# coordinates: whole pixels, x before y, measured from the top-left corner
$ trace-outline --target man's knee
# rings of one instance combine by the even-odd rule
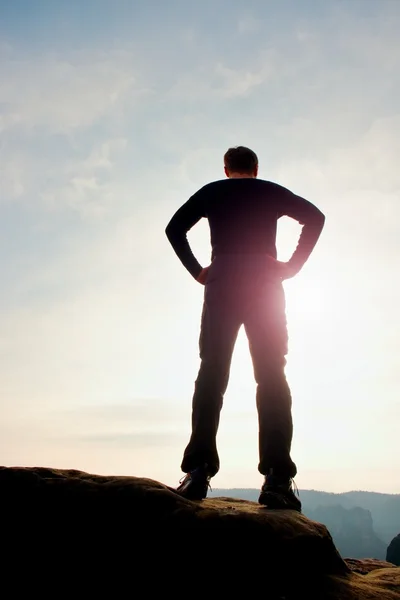
[[[267,360],[254,365],[254,375],[256,383],[260,386],[267,386],[282,385],[282,383],[286,383],[286,373],[285,375],[286,360],[285,356],[275,358],[274,360]]]
[[[224,389],[227,385],[229,379],[230,369],[230,361],[214,359],[211,360],[207,359],[202,359],[196,382],[197,385],[213,386],[213,388]]]

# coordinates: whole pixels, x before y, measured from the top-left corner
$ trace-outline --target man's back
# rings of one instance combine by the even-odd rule
[[[302,242],[298,253],[292,258],[294,269],[299,269],[308,257],[308,248],[314,245],[315,234],[320,231],[324,216],[313,204],[275,183],[260,179],[243,177],[215,181],[202,187],[176,212],[167,227],[166,232],[171,243],[186,268],[196,277],[199,271],[199,265],[194,262],[194,258],[186,241],[186,232],[203,217],[208,219],[210,227],[212,258],[222,254],[266,254],[276,259],[276,242],[277,222],[280,217],[287,216],[295,219],[304,226],[302,234]]]

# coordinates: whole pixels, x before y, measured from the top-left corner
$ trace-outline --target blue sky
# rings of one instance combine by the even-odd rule
[[[42,465],[151,477],[172,485],[179,479],[181,455],[189,434],[191,397],[198,366],[197,342],[203,289],[182,269],[163,233],[170,216],[200,185],[223,177],[222,157],[228,146],[242,144],[252,147],[260,158],[260,177],[277,181],[314,202],[326,215],[326,227],[316,249],[300,276],[286,283],[290,340],[287,373],[293,392],[295,432],[292,454],[299,467],[298,486],[333,491],[364,489],[399,493],[400,460],[398,451],[399,393],[399,287],[397,279],[399,250],[400,50],[400,4],[390,0],[303,1],[193,2],[170,1],[0,2],[0,278],[0,462],[7,465]],[[222,465],[213,487],[258,487],[255,389],[246,341],[241,333],[236,349],[218,437]],[[289,258],[298,240],[298,225],[285,219],[280,225],[278,243],[280,259]],[[190,240],[199,259],[206,265],[210,254],[206,221],[190,232]]]

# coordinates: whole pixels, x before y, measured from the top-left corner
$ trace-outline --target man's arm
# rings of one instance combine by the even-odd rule
[[[290,217],[296,220],[303,226],[297,246],[291,258],[286,264],[289,272],[288,275],[292,276],[298,273],[308,259],[314,248],[319,238],[325,223],[325,216],[317,207],[307,200],[294,194],[288,190],[284,189],[281,215]]]
[[[187,233],[205,214],[203,206],[201,190],[195,194],[182,206],[176,212],[168,224],[165,230],[166,235],[179,259],[192,276],[197,280],[202,271],[202,267],[193,254],[187,238]]]

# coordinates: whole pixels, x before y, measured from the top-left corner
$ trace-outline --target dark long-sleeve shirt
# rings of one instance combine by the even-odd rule
[[[276,242],[277,224],[279,217],[286,216],[291,217],[303,225],[298,244],[289,262],[294,272],[298,272],[309,257],[323,229],[325,217],[321,211],[310,202],[275,183],[255,178],[228,178],[207,184],[200,189],[184,204],[175,213],[166,228],[166,234],[174,250],[184,266],[196,280],[203,268],[193,254],[187,239],[187,232],[202,218],[207,218],[209,223],[212,250],[211,259],[221,254],[257,254],[264,253],[277,258]]]

